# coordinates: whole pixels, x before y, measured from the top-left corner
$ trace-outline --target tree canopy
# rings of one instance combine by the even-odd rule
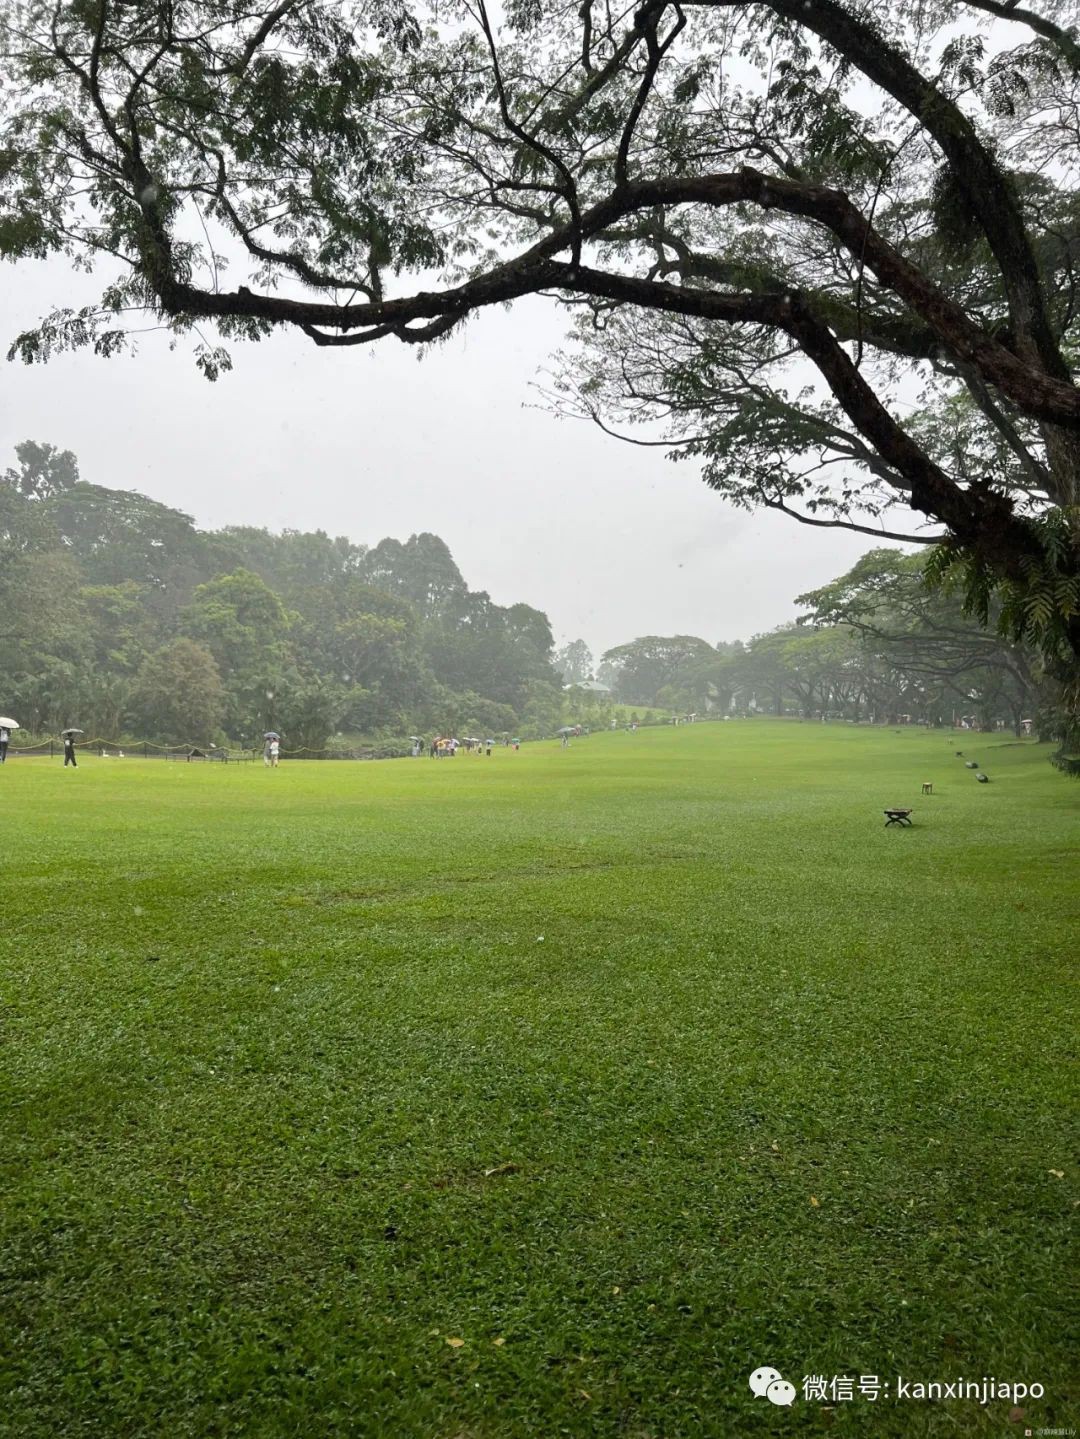
[[[973,625],[954,596],[924,584],[924,558],[890,549],[867,552],[852,570],[828,585],[800,597],[799,602],[809,610],[803,621],[828,633],[841,626],[862,654],[874,657],[874,673],[867,686],[868,698],[880,706],[898,674],[910,694],[937,693],[940,704],[962,705],[984,720],[993,712],[1008,714],[1014,727],[1048,703],[1049,697],[1040,680],[1032,651],[989,630]],[[1053,720],[1044,713],[1043,726],[1053,730]]]
[[[561,675],[565,685],[572,685],[592,678],[593,660],[592,653],[584,640],[579,638],[568,642],[557,651],[554,658],[555,667]]]
[[[77,722],[109,740],[133,735],[169,743],[250,740],[270,724],[286,731],[291,748],[321,749],[336,732],[397,741],[413,729],[551,732],[562,720],[562,698],[548,617],[525,604],[497,605],[485,591],[470,591],[444,542],[432,533],[382,541],[371,548],[320,532],[271,534],[260,529],[199,530],[189,516],[138,493],[81,482],[74,457],[30,442],[17,447],[18,464],[0,475],[0,665],[6,706],[33,732]]]
[[[0,252],[15,259],[58,251],[104,266],[101,304],[57,311],[12,347],[30,362],[79,344],[109,356],[125,343],[127,314],[151,309],[172,329],[196,331],[196,360],[212,378],[231,362],[223,344],[287,325],[321,346],[433,342],[480,308],[542,291],[582,309],[581,341],[555,385],[559,402],[602,422],[660,417],[677,447],[704,458],[708,481],[741,502],[791,511],[807,522],[907,534],[897,515],[907,508],[965,572],[977,608],[996,583],[1012,586],[1002,616],[1075,680],[1080,624],[1077,500],[1080,483],[1080,392],[1075,385],[1079,41],[1069,0],[1044,0],[1038,13],[1010,0],[678,0],[655,0],[614,12],[589,1],[511,0],[497,28],[483,0],[267,0],[56,0],[6,8],[2,29],[10,80],[0,101]]]
[[[317,532],[198,529],[189,517],[138,494],[73,481],[66,487],[22,486],[20,468],[0,476],[0,662],[5,704],[34,733],[75,722],[106,739],[229,744],[253,739],[270,726],[285,731],[289,750],[320,750],[337,735],[346,749],[359,740],[404,753],[410,732],[551,735],[564,722],[606,726],[616,717],[610,700],[670,713],[754,713],[894,721],[905,715],[939,724],[960,713],[988,727],[1035,718],[1043,738],[1062,737],[1061,717],[1032,647],[996,636],[965,612],[957,594],[924,584],[927,556],[890,549],[871,550],[850,572],[798,599],[802,619],[746,641],[712,643],[696,635],[644,635],[605,652],[597,673],[611,694],[574,685],[591,671],[592,653],[581,638],[555,652],[547,615],[525,604],[497,605],[486,592],[470,590],[444,541],[429,533],[367,546]],[[49,446],[23,446],[19,455],[49,455]]]
[[[687,682],[696,669],[715,660],[716,654],[707,641],[693,636],[664,636],[648,635],[611,649],[604,654],[603,662],[610,667],[619,699],[628,703],[648,706],[679,705]]]

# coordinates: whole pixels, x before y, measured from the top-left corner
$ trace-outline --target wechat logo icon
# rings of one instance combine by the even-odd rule
[[[797,1394],[794,1385],[784,1380],[777,1369],[767,1366],[757,1368],[750,1376],[749,1385],[755,1397],[766,1397],[774,1404],[780,1406],[791,1406]]]

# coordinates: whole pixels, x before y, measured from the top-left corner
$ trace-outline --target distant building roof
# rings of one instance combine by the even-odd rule
[[[568,685],[564,685],[564,689],[570,689],[577,688],[588,692],[600,694],[610,694],[612,689],[595,680],[585,680]]]

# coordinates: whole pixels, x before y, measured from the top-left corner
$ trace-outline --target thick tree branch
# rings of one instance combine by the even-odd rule
[[[681,10],[675,5],[676,23],[662,43],[658,37],[658,27],[666,6],[665,0],[642,9],[635,18],[635,28],[643,31],[647,52],[647,62],[635,97],[624,125],[614,165],[615,185],[621,189],[628,183],[628,158],[634,133],[651,91],[663,58],[685,26],[685,18]]]
[[[997,162],[960,108],[910,62],[905,54],[837,0],[760,0],[772,11],[818,35],[919,120],[943,152],[970,207],[978,219],[1000,269],[1006,288],[1017,346],[1027,359],[1037,361],[1050,376],[1067,381],[1070,372],[1061,354],[1047,313],[1037,265],[1017,197]],[[742,8],[759,0],[688,0],[713,8]]]
[[[316,306],[272,296],[203,296],[188,286],[167,284],[158,290],[166,307],[206,314],[249,314],[286,323],[315,325],[346,330],[461,313],[464,309],[514,298],[544,286],[544,280],[530,282],[538,263],[569,245],[576,262],[582,239],[599,235],[629,214],[661,206],[700,204],[716,208],[746,202],[815,220],[829,228],[855,256],[862,253],[882,284],[894,290],[926,321],[957,358],[974,365],[1024,412],[1049,423],[1080,430],[1080,390],[1030,365],[973,322],[966,312],[885,241],[841,192],[775,177],[747,168],[732,174],[631,182],[540,240],[525,254],[455,289],[436,294],[424,293],[402,300],[344,306]]]
[[[855,341],[861,337],[863,343],[884,352],[916,360],[927,360],[935,357],[940,348],[940,338],[930,327],[906,315],[863,310],[861,317],[855,306],[837,296],[817,292],[808,298],[822,319],[842,341]],[[677,260],[663,262],[658,271],[661,276],[676,274],[684,281],[702,280],[731,287],[741,282],[745,268],[716,256],[693,251],[680,238],[665,232],[661,238],[664,244],[676,252]],[[777,275],[765,275],[762,282],[765,289],[782,289],[785,282]]]
[[[990,15],[1025,25],[1037,34],[1048,40],[1057,47],[1074,72],[1080,72],[1080,47],[1072,31],[1068,31],[1046,18],[1007,0],[966,0],[967,4]]]

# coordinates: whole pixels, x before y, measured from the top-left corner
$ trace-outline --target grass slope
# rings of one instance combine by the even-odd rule
[[[13,760],[0,773],[3,837],[0,1085],[3,1186],[0,1433],[12,1436],[372,1436],[491,1439],[513,1436],[943,1435],[1003,1433],[1010,1405],[880,1399],[776,1408],[748,1391],[749,1370],[770,1363],[799,1385],[805,1374],[1042,1382],[1048,1397],[1026,1406],[1030,1426],[1076,1423],[1065,1285],[1077,1174],[1069,1155],[1070,947],[1077,935],[1076,787],[1054,774],[1038,747],[985,737],[867,731],[761,721],[619,734],[446,761],[220,767],[85,759],[76,774],[43,760]],[[914,803],[916,827],[885,830],[880,809]],[[993,780],[979,787],[953,749],[975,755]]]

